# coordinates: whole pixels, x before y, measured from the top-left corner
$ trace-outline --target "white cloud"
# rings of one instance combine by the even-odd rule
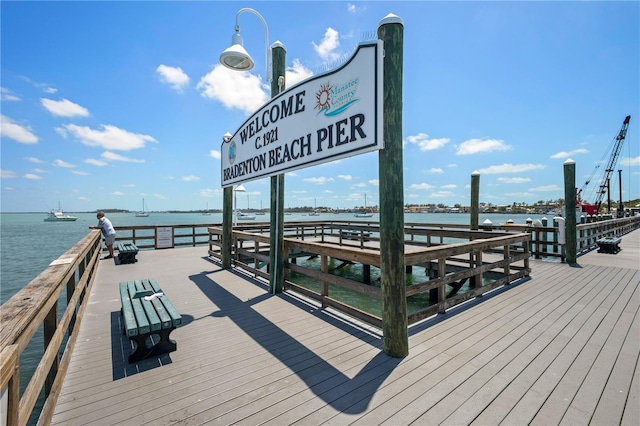
[[[579,148],[581,149],[576,149],[568,152],[564,151],[554,154],[549,158],[556,159],[566,159],[574,155],[581,154],[585,154],[589,152],[587,149]]]
[[[635,166],[639,166],[640,164],[640,156],[632,158],[622,158],[620,161],[620,165],[628,167]]]
[[[350,181],[354,178],[350,175],[338,175],[337,177],[340,179],[347,181]]]
[[[25,174],[23,177],[30,180],[38,180],[42,179],[42,177],[38,175],[28,173],[30,174]]]
[[[373,186],[379,186],[379,180],[377,179],[372,179],[368,181],[369,184]]]
[[[10,90],[6,88],[2,87],[0,87],[0,100],[3,101],[20,101],[21,99],[17,96],[12,94]]]
[[[187,182],[200,180],[200,177],[193,175],[190,175],[182,177],[182,180]]]
[[[340,46],[339,39],[339,35],[337,31],[330,27],[325,31],[323,40],[318,44],[312,42],[314,49],[319,56],[323,59],[329,61],[333,61],[337,59],[339,55],[334,51]]]
[[[530,191],[541,192],[560,191],[561,190],[560,186],[553,184],[554,185],[549,185],[532,188],[529,189]]]
[[[516,184],[529,182],[532,180],[529,178],[515,177],[509,178],[505,177],[501,177],[497,179],[500,182],[508,184]]]
[[[35,157],[23,157],[23,159],[30,162],[39,164],[43,164],[45,162]]]
[[[9,138],[14,140],[20,143],[29,144],[34,144],[38,142],[38,137],[32,133],[30,128],[22,126],[18,124],[13,120],[3,115],[0,115],[0,136]]]
[[[14,172],[9,170],[5,170],[1,169],[0,172],[0,178],[4,179],[11,178],[16,178],[17,176],[18,175]]]
[[[453,184],[446,184],[448,185],[443,185],[439,188],[446,189],[453,189],[457,188],[457,185]]]
[[[144,163],[145,161],[146,160],[135,159],[128,157],[123,156],[109,151],[106,151],[101,154],[101,157],[107,160],[112,161],[128,162],[135,163]]]
[[[90,175],[91,174],[85,171],[73,170],[71,172],[74,174],[84,176]]]
[[[71,164],[59,159],[56,159],[52,164],[57,167],[68,168],[72,168],[76,167],[75,165]]]
[[[66,137],[67,132],[70,133],[82,143],[89,146],[95,146],[110,150],[116,150],[127,151],[135,149],[143,148],[147,142],[157,142],[154,138],[148,135],[134,133],[124,130],[112,125],[101,125],[102,130],[95,130],[85,126],[79,126],[72,124],[68,124],[56,129],[62,135]]]
[[[480,174],[494,174],[515,173],[519,173],[531,171],[536,170],[544,169],[546,166],[538,164],[520,164],[516,165],[508,163],[504,163],[506,164],[492,166],[484,168],[478,170]]]
[[[496,139],[470,139],[459,145],[457,149],[456,155],[467,155],[490,152],[497,151],[508,151],[513,148],[509,145],[504,143],[504,141]]]
[[[102,167],[107,165],[109,164],[105,161],[100,160],[96,159],[88,159],[84,160],[85,163],[100,167]]]
[[[416,135],[408,136],[405,142],[417,145],[421,151],[426,151],[435,150],[441,148],[447,144],[451,140],[448,138],[441,138],[429,139],[429,135],[425,133],[419,133]]]
[[[50,100],[52,99],[41,98],[40,100],[42,105],[54,116],[71,117],[79,116],[84,117],[89,116],[89,111],[85,108],[66,99],[62,99],[58,101]]]
[[[293,66],[287,67],[285,75],[286,78],[285,81],[287,87],[291,87],[301,81],[313,76],[313,72],[304,66],[298,59],[293,59]]]
[[[443,169],[439,168],[432,168],[427,171],[427,172],[433,174],[440,174],[444,173]]]
[[[448,191],[437,191],[430,194],[430,197],[437,198],[449,198],[454,195],[452,192]]]
[[[265,103],[269,98],[267,94],[270,90],[270,86],[264,84],[260,78],[248,72],[241,72],[228,69],[221,65],[216,65],[209,73],[202,77],[197,86],[197,89],[201,90],[201,96],[219,101],[227,108],[231,109],[233,108],[241,110],[248,114],[253,112]]]
[[[120,196],[126,195],[123,192],[119,191],[114,191],[116,192],[112,192],[111,195]]]
[[[318,177],[316,178],[308,178],[304,179],[305,182],[323,185],[324,184],[334,181],[334,178]]]
[[[211,150],[209,154],[210,156],[211,157],[215,159],[221,159],[221,152],[217,150]]]
[[[189,83],[190,79],[186,73],[179,67],[175,67],[167,66],[162,64],[157,67],[156,71],[159,75],[159,78],[161,82],[169,84],[172,88],[178,92],[182,93],[184,89]]]
[[[408,187],[411,189],[426,190],[430,190],[435,188],[434,186],[427,183],[421,183],[419,184],[413,184]]]

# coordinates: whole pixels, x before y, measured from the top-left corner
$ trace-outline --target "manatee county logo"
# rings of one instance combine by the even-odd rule
[[[316,94],[316,105],[314,109],[328,117],[338,115],[345,111],[353,104],[360,100],[356,96],[359,80],[357,77],[344,83],[333,85],[329,82],[320,85],[320,88]]]
[[[231,141],[228,152],[228,156],[229,164],[232,165],[234,164],[236,157],[236,145],[235,141]]]

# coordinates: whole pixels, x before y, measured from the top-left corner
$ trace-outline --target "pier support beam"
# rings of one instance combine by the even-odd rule
[[[393,357],[406,357],[409,351],[404,254],[404,223],[402,121],[403,44],[403,22],[401,18],[390,13],[380,23],[378,29],[378,38],[384,42],[384,86],[383,135],[385,143],[384,149],[379,151],[379,163],[380,233],[381,286],[383,303],[382,315],[383,343],[384,352]]]
[[[470,229],[474,231],[478,230],[479,222],[479,197],[480,175],[479,171],[474,171],[471,175],[471,190],[470,213]]]
[[[271,266],[270,271],[269,288],[271,293],[282,293],[284,285],[284,264],[285,260],[283,235],[284,231],[284,173],[271,177],[270,232],[270,249],[269,254]],[[285,90],[285,78],[286,50],[283,44],[277,41],[273,43],[271,47],[272,57],[272,67],[271,98],[277,96],[280,92]]]
[[[575,161],[571,159],[567,159],[564,163],[564,189],[566,214],[565,223],[565,241],[566,259],[567,263],[572,264],[576,263],[577,255],[576,220],[576,197],[575,174],[576,167],[575,165]]]
[[[233,186],[228,186],[223,189],[223,213],[222,224],[223,228],[222,237],[221,260],[223,270],[224,269],[230,269],[232,264],[231,259],[232,234],[233,226]]]

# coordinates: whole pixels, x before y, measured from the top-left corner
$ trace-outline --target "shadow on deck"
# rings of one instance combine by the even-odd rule
[[[533,261],[531,279],[457,308],[410,328],[410,356],[398,361],[383,354],[380,334],[374,329],[287,293],[270,296],[265,285],[237,271],[225,271],[205,256],[206,248],[142,251],[136,264],[122,265],[102,260],[52,424],[263,424],[411,424],[474,424],[559,424],[640,424],[640,272],[620,254],[632,255],[640,246],[640,230],[623,237],[623,251],[615,256],[593,253],[579,258],[580,269],[557,263]],[[186,323],[171,334],[179,346],[176,352],[130,366],[124,362],[127,342],[120,337],[118,281],[154,277],[184,317]]]

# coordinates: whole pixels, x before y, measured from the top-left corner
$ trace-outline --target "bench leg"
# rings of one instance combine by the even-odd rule
[[[167,329],[163,329],[158,331],[142,335],[128,337],[130,340],[134,342],[134,350],[128,355],[128,363],[134,363],[147,358],[157,356],[163,354],[172,352],[177,350],[177,345],[175,341],[169,338],[170,333],[177,327],[172,327]],[[159,341],[149,348],[146,344],[148,336],[155,334],[159,336]]]

